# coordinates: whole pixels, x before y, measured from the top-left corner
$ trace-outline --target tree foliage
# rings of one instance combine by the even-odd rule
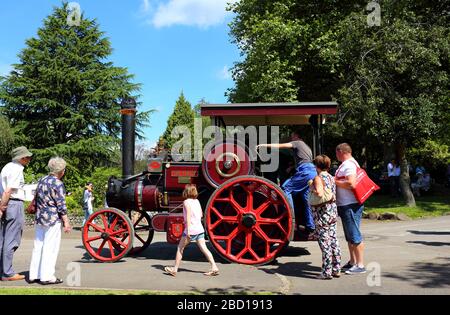
[[[231,24],[231,34],[233,41],[241,51],[244,61],[236,63],[232,70],[235,87],[229,90],[227,94],[230,101],[234,102],[287,101],[300,101],[329,100],[336,91],[337,78],[331,63],[320,59],[320,53],[324,46],[323,35],[356,6],[361,8],[365,1],[351,1],[339,2],[331,0],[316,1],[294,0],[275,1],[253,0],[243,0],[233,3],[229,8],[237,15]]]
[[[90,173],[96,166],[107,166],[116,161],[119,148],[120,126],[120,103],[123,98],[132,97],[136,98],[140,85],[132,82],[133,78],[126,68],[114,66],[109,58],[112,52],[111,43],[96,21],[81,16],[80,26],[70,26],[67,22],[67,2],[60,7],[55,7],[52,14],[45,19],[42,27],[38,29],[37,36],[26,41],[26,46],[19,54],[19,63],[13,65],[12,73],[2,81],[0,88],[0,101],[3,105],[3,113],[12,125],[16,138],[16,143],[30,148],[36,156],[30,166],[37,173],[46,173],[46,165],[50,156],[59,155],[65,158],[70,166],[79,173]],[[150,112],[141,112],[138,116],[138,136],[142,136],[141,131],[149,117]],[[66,180],[70,180],[70,173]]]
[[[194,118],[195,114],[190,103],[186,99],[182,91],[176,103],[173,112],[168,120],[166,129],[162,137],[166,148],[171,149],[175,143],[179,140],[177,137],[173,137],[172,133],[175,128],[179,128],[183,126],[190,131],[191,135],[195,134],[194,133]]]
[[[375,150],[374,158],[380,160],[383,145],[394,144],[398,158],[403,161],[403,177],[407,181],[406,153],[408,148],[419,145],[422,141],[437,137],[448,142],[449,110],[449,82],[448,77],[450,44],[448,1],[435,1],[432,6],[426,1],[387,0],[379,1],[381,8],[381,25],[371,27],[367,21],[366,1],[326,1],[286,0],[280,1],[242,0],[229,7],[236,15],[231,25],[231,36],[241,50],[244,61],[236,63],[232,71],[236,86],[227,93],[231,102],[338,100],[340,113],[329,121],[325,135],[333,146],[338,142],[344,141],[357,145],[360,152]],[[403,185],[408,196],[409,186]],[[414,204],[410,197],[407,204]]]
[[[11,128],[7,119],[2,115],[0,115],[0,165],[3,165],[10,161],[11,157],[10,154],[9,154],[13,146],[14,140],[14,134]]]

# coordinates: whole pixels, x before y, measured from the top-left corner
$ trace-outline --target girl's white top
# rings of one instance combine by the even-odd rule
[[[204,232],[204,228],[202,224],[202,219],[203,213],[201,205],[198,199],[189,199],[191,198],[184,200],[183,209],[183,213],[184,221],[187,222],[187,217],[186,204],[188,204],[189,205],[191,210],[190,215],[189,235],[194,235],[199,234]],[[187,224],[184,231],[185,234],[187,234]]]

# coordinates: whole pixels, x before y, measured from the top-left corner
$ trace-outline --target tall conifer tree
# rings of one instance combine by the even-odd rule
[[[68,159],[70,165],[76,169],[90,172],[95,166],[108,165],[116,157],[115,153],[119,147],[120,129],[120,102],[125,97],[138,97],[137,93],[141,85],[132,82],[133,77],[124,67],[117,67],[108,59],[112,52],[111,43],[96,21],[81,16],[79,26],[68,22],[68,4],[64,2],[61,7],[55,7],[52,14],[45,19],[42,27],[38,29],[37,36],[26,41],[26,46],[19,54],[19,63],[14,65],[11,74],[3,79],[0,86],[0,101],[3,105],[3,114],[9,119],[19,143],[33,149],[35,153],[34,163],[30,165],[37,172],[45,171],[46,162],[51,155],[59,154]],[[138,133],[144,125],[150,115],[151,111],[138,114]]]

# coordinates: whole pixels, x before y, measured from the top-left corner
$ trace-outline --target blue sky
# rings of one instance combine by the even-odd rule
[[[117,66],[127,67],[130,73],[135,74],[135,82],[142,83],[142,110],[156,109],[150,120],[151,128],[145,129],[146,145],[153,145],[165,129],[168,118],[181,91],[193,106],[202,98],[211,103],[226,103],[225,91],[234,85],[228,70],[240,57],[238,49],[231,41],[228,24],[232,18],[231,14],[225,10],[226,3],[233,0],[78,0],[69,2],[78,2],[85,16],[91,19],[96,18],[102,30],[110,40],[114,51],[110,59]],[[36,35],[37,29],[42,26],[43,19],[51,13],[53,6],[61,5],[61,0],[18,0],[0,2],[0,76],[11,70],[10,64],[18,62],[17,54],[25,47],[25,40]]]

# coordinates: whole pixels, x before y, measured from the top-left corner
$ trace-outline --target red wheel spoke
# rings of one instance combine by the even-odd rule
[[[118,217],[119,218],[117,215],[111,224],[110,227],[111,230],[115,230],[114,229],[118,221]]]
[[[245,245],[243,249],[236,256],[237,259],[241,259],[244,254],[248,252],[251,248],[252,244],[252,231],[247,231],[245,237]]]
[[[210,229],[213,231],[217,226],[223,222],[223,221],[224,220],[220,219],[218,220],[213,224],[210,226]]]
[[[230,198],[217,198],[216,197],[215,202],[225,202],[229,203],[230,202]]]
[[[242,213],[243,211],[243,209],[237,202],[234,198],[234,195],[233,197],[231,190],[230,192],[230,203],[233,207],[238,213]]]
[[[118,236],[116,235],[121,234],[129,231],[126,229],[122,229],[117,231],[116,231],[110,234],[110,236]]]
[[[230,254],[231,252],[231,244],[232,240],[236,237],[239,232],[239,230],[237,226],[233,231],[228,237],[227,242],[227,253]]]
[[[278,219],[264,218],[260,218],[258,221],[258,223],[263,224],[275,224],[279,222],[279,220]]]
[[[249,248],[248,251],[257,261],[261,259],[260,258],[252,248]]]
[[[220,221],[221,219],[222,221],[223,217],[220,213],[215,207],[211,207],[211,211],[213,211],[219,218]]]
[[[246,247],[242,249],[241,252],[239,252],[236,256],[237,259],[241,259],[244,254],[248,252],[248,248]]]
[[[247,191],[246,208],[245,207],[247,213],[248,212],[252,212],[253,208],[253,192],[249,191]]]
[[[97,236],[89,238],[85,241],[89,243],[93,241],[98,240],[102,238],[101,236]]]
[[[114,258],[115,257],[114,252],[113,246],[112,242],[108,239],[107,241],[110,249],[111,258]]]
[[[114,237],[110,236],[110,240],[121,246],[125,249],[127,246],[126,244]]]
[[[101,228],[95,224],[91,222],[88,222],[88,226],[91,226],[92,227],[99,232],[103,233],[103,232],[106,230]]]
[[[289,235],[288,234],[287,232],[279,222],[277,222],[277,225],[285,236]]]
[[[237,216],[224,216],[222,220],[229,223],[239,223]]]
[[[270,239],[266,234],[259,226],[255,226],[255,232],[263,239],[265,240],[263,241],[269,242],[270,240]]]
[[[107,220],[104,214],[99,215],[101,216],[102,221],[105,228],[105,230],[107,230],[109,226],[107,222]]]
[[[228,241],[231,237],[231,239],[235,237],[238,233],[239,231],[238,227],[235,227],[232,232],[228,235],[212,235],[212,239],[213,238],[217,240],[224,240]]]
[[[210,229],[213,230],[220,224],[224,222],[231,223],[233,223],[238,224],[239,222],[237,216],[226,216],[219,218],[217,221],[212,224],[210,223],[211,224]]]
[[[252,244],[252,231],[250,231],[246,233],[246,246],[249,250],[251,248]]]
[[[289,210],[284,211],[277,219],[278,223],[280,221],[287,216],[288,216],[288,212],[287,212]]]
[[[220,235],[213,235],[210,237],[216,240],[228,240],[229,236],[228,235],[224,236]]]
[[[254,212],[256,216],[260,216],[261,214],[262,213],[272,204],[270,199],[267,200],[257,208]]]
[[[271,243],[284,243],[285,241],[281,239],[273,239],[268,236],[259,226],[256,226],[255,228],[255,232],[261,236],[266,242]]]
[[[97,255],[101,255],[100,254],[103,248],[106,243],[106,241],[108,240],[104,239],[97,251],[97,253],[96,251]]]

